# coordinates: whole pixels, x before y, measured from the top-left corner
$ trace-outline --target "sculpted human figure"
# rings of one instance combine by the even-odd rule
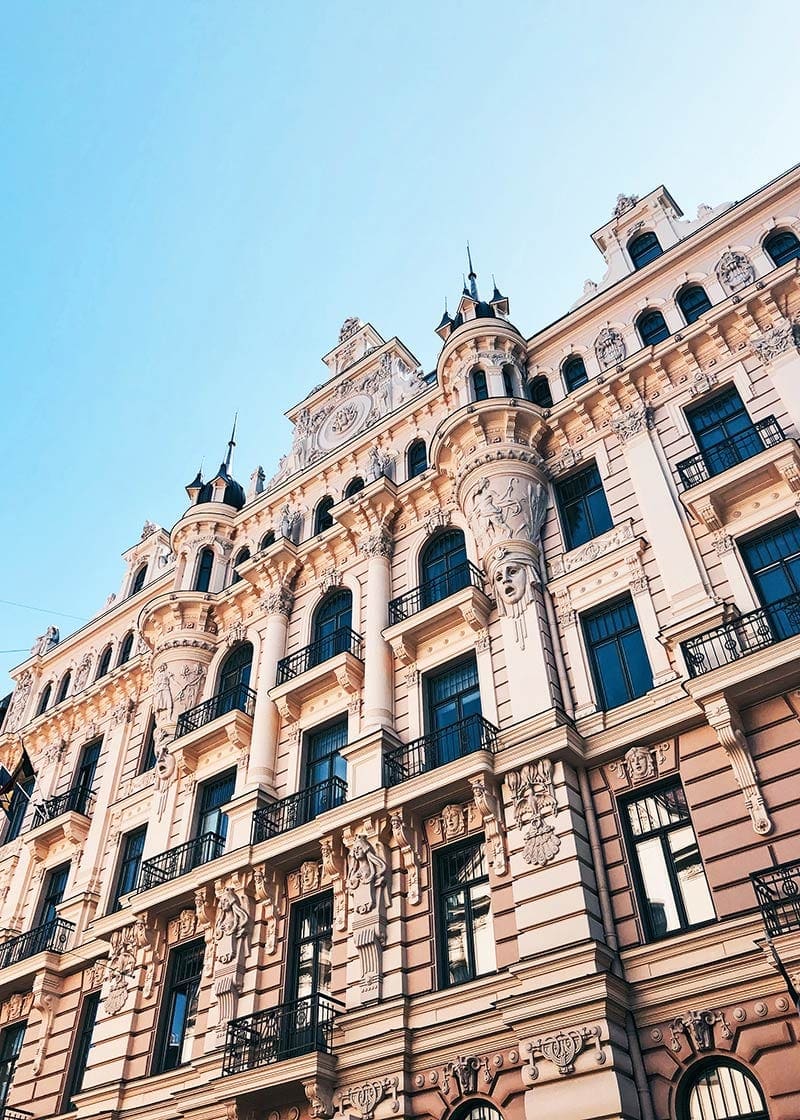
[[[214,928],[215,960],[224,965],[236,959],[240,940],[246,931],[248,920],[248,913],[241,904],[235,892],[230,888],[224,888],[218,897],[216,918]]]
[[[166,665],[162,663],[156,671],[154,678],[154,701],[153,706],[156,719],[161,716],[162,720],[171,718],[174,710],[174,698],[172,692],[172,677]]]
[[[385,882],[386,864],[376,853],[367,839],[357,835],[354,839],[348,856],[347,887],[352,897],[355,913],[364,914],[376,909],[377,891]]]

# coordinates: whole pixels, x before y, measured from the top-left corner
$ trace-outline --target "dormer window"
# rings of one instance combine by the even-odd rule
[[[133,578],[130,589],[129,597],[134,595],[141,591],[144,587],[147,573],[147,564],[145,561],[137,570]]]
[[[562,368],[562,374],[566,391],[570,392],[588,382],[588,376],[583,359],[577,355],[573,355],[564,362]]]
[[[663,252],[655,232],[647,231],[633,238],[627,245],[628,252],[634,269],[639,270],[660,256]]]
[[[792,231],[784,229],[773,232],[763,241],[763,247],[777,268],[793,259],[800,258],[800,241]]]
[[[651,346],[669,337],[670,332],[662,313],[655,309],[650,309],[640,315],[636,323],[637,329],[644,346]]]

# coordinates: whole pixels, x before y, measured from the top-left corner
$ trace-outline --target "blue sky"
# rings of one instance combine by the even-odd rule
[[[402,340],[431,369],[440,344],[434,333],[446,294],[454,304],[459,292],[467,237],[484,286],[494,271],[520,328],[529,334],[564,312],[603,264],[588,235],[608,219],[617,192],[645,193],[663,181],[689,216],[699,203],[738,199],[800,159],[794,124],[800,81],[789,47],[796,5],[771,3],[768,20],[744,0],[698,3],[355,4],[220,2],[7,2],[0,84],[0,235],[3,498],[2,598],[42,610],[0,604],[0,650],[26,650],[50,621],[67,631],[95,613],[122,578],[121,552],[137,540],[146,517],[170,527],[185,507],[184,488],[202,459],[213,468],[223,454],[233,413],[241,415],[235,473],[245,483],[257,462],[270,474],[291,437],[283,412],[324,378],[320,357],[333,346],[343,318],[355,314]],[[0,676],[22,656],[2,652]]]

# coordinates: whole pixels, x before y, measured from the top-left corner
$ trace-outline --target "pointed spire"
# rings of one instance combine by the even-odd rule
[[[469,293],[474,300],[478,302],[479,298],[477,286],[477,274],[475,273],[471,257],[469,242],[467,242],[467,252],[469,268],[468,278],[470,282],[469,289]]]
[[[230,439],[228,443],[228,449],[224,464],[225,469],[229,474],[232,463],[233,451],[236,445],[235,440],[236,427],[238,418],[238,409],[234,417],[233,425]]]

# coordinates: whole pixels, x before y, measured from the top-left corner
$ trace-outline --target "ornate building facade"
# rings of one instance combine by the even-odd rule
[[[482,300],[472,271],[454,316],[442,316],[437,367],[427,375],[404,344],[350,318],[325,361],[330,376],[290,413],[294,442],[269,483],[258,467],[246,492],[233,478],[230,452],[214,479],[191,482],[187,510],[169,532],[150,523],[127,553],[121,590],[92,621],[62,640],[51,628],[19,667],[0,735],[0,759],[10,773],[0,855],[0,1102],[5,1117],[189,1120],[423,1117],[429,1120],[796,1120],[800,1113],[800,1028],[794,990],[800,968],[800,332],[800,171],[794,169],[737,204],[703,208],[688,222],[666,189],[619,199],[609,222],[593,235],[608,270],[559,321],[526,338],[498,289]]]

